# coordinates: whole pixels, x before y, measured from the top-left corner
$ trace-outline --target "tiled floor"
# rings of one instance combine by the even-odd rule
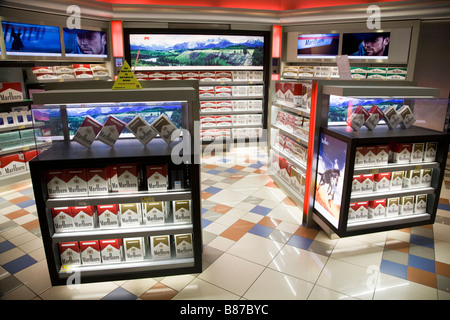
[[[0,196],[0,299],[45,300],[77,299],[104,300],[203,299],[218,300],[253,299],[284,300],[390,299],[403,300],[424,299],[437,300],[450,298],[450,171],[446,171],[436,222],[432,225],[332,240],[318,229],[308,229],[302,225],[301,212],[273,182],[267,174],[267,155],[249,149],[224,156],[205,158],[202,167],[203,269],[203,273],[176,276],[54,287],[50,285],[30,181],[2,189]]]

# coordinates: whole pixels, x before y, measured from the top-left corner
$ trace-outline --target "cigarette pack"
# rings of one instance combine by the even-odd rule
[[[248,81],[248,72],[246,71],[232,71],[232,75],[233,81],[234,82]]]
[[[354,167],[359,167],[364,166],[365,157],[366,151],[366,147],[364,146],[357,146],[356,148],[355,155],[355,159]]]
[[[165,114],[161,114],[151,125],[164,141],[168,144],[169,144],[176,139],[181,135],[181,131],[175,126]]]
[[[433,162],[436,160],[437,142],[426,142],[425,147],[423,158],[423,161],[426,162]]]
[[[216,125],[216,116],[201,116],[200,119],[200,123],[202,128],[207,127],[215,127]]]
[[[137,164],[121,164],[117,166],[117,176],[119,189],[117,190],[120,192],[134,192],[138,191],[139,187],[138,176],[138,169]]]
[[[199,74],[200,82],[216,82],[216,75],[214,71],[200,71]]]
[[[234,104],[235,101],[216,101],[216,111],[219,112],[226,112],[234,110],[233,108]]]
[[[73,231],[74,226],[72,214],[71,207],[60,207],[56,208],[51,209],[53,221],[53,224],[56,232]]]
[[[164,201],[159,201],[161,202],[150,202],[144,203],[142,204],[144,213],[143,212],[143,216],[144,222],[148,225],[155,225],[164,224],[167,210],[166,212],[166,206]]]
[[[179,258],[192,257],[193,255],[193,244],[192,235],[193,234],[190,233],[186,234],[175,234],[174,237],[175,247],[176,257]]]
[[[125,129],[126,125],[127,124],[111,115],[107,118],[107,119],[105,123],[99,133],[97,137],[97,140],[101,141],[111,147],[113,147],[116,142],[118,139],[122,131]]]
[[[405,171],[403,178],[403,188],[412,188],[421,186],[422,178],[421,176],[422,172],[420,169],[414,169],[416,170],[411,170]]]
[[[170,236],[168,235],[162,235],[160,236],[154,236],[150,237],[151,254],[153,259],[156,260],[169,259],[171,258],[170,241]]]
[[[403,185],[403,181],[404,171],[395,171],[391,173],[391,179],[390,190],[392,191],[397,190],[401,190]]]
[[[408,105],[403,105],[397,112],[400,116],[402,120],[402,126],[405,128],[409,128],[414,124],[416,120],[413,113]]]
[[[433,169],[422,169],[421,172],[421,186],[423,187],[427,187],[431,186],[432,175]]]
[[[65,242],[59,243],[59,249],[61,261],[61,266],[68,265],[79,265],[81,264],[81,260],[79,246],[78,242],[74,241],[75,242]]]
[[[276,82],[275,85],[275,91],[276,99],[279,101],[283,101],[285,100],[284,85],[286,83],[282,82]]]
[[[396,108],[393,106],[388,106],[384,111],[384,117],[386,125],[391,129],[393,129],[399,125],[402,121],[402,117],[396,112]]]
[[[117,228],[120,226],[120,222],[118,205],[116,204],[112,204],[108,205],[97,205],[97,212],[99,224],[99,227],[104,229],[111,228]]]
[[[379,165],[384,165],[388,164],[389,158],[390,146],[388,145],[377,145],[377,151],[376,164]]]
[[[2,175],[7,175],[25,171],[27,170],[27,167],[25,162],[25,158],[23,153],[16,153],[14,154],[8,155],[0,157],[0,166],[2,173]]]
[[[94,229],[95,225],[94,224],[94,211],[92,206],[77,206],[71,208],[72,212],[73,220],[74,224],[74,228],[78,230],[85,229]]]
[[[215,95],[215,93],[214,86],[202,86],[200,87],[199,88],[199,97],[214,97]]]
[[[347,120],[347,124],[353,128],[353,130],[358,131],[365,123],[370,115],[369,114],[365,108],[361,106],[357,106],[351,115]]]
[[[369,130],[373,130],[378,124],[379,122],[383,117],[383,113],[378,106],[372,106],[370,110],[369,111],[369,116],[367,119],[365,123],[365,125]]]
[[[105,240],[100,240],[100,246],[102,262],[103,263],[107,264],[112,263],[120,263],[122,260],[122,240],[120,239],[107,239]]]
[[[368,215],[369,219],[373,219],[382,218],[386,216],[386,199],[378,199],[380,200],[375,200],[369,201],[368,210]]]
[[[399,214],[402,215],[406,215],[413,214],[414,212],[414,196],[404,196],[400,198],[400,207]]]
[[[79,246],[80,246],[81,260],[83,265],[101,264],[101,257],[99,241],[97,240],[92,240],[90,241],[80,241]]]
[[[301,175],[301,173],[296,167],[292,166],[291,168],[290,183],[291,187],[299,194],[302,194]],[[303,192],[304,194],[304,189]]]
[[[176,200],[172,202],[173,204],[173,222],[176,223],[190,223],[191,221],[191,205],[190,200]]]
[[[303,103],[304,88],[302,84],[303,83],[291,83],[291,84],[288,88],[285,93],[285,101],[297,105],[302,105]]]
[[[146,167],[147,179],[147,187],[149,191],[158,190],[167,190],[168,186],[168,171],[167,164],[163,164],[165,165],[147,165]]]
[[[354,193],[361,192],[361,175],[354,175],[352,179],[352,191],[350,192]]]
[[[141,223],[141,204],[139,203],[128,203],[124,204],[119,204],[120,213],[121,221],[121,225],[124,226],[128,227],[133,226],[139,226]]]
[[[94,141],[97,135],[100,131],[102,127],[102,125],[97,121],[91,117],[90,116],[86,116],[82,123],[75,134],[73,138],[73,140],[88,148],[89,148]]]
[[[201,112],[215,112],[216,110],[216,102],[214,101],[201,101],[200,104]]]
[[[427,209],[427,196],[426,194],[422,194],[420,195],[416,195],[415,198],[414,209],[414,213],[426,213]]]
[[[46,181],[49,198],[63,197],[68,195],[68,189],[66,179],[65,171],[63,170],[50,170],[46,172]]]
[[[398,197],[394,197],[396,198],[389,198],[387,199],[386,216],[389,217],[397,216],[399,215],[400,205],[400,198]]]
[[[378,173],[374,175],[374,191],[389,191],[390,189],[390,184],[391,172],[386,172],[382,173]]]
[[[232,125],[232,119],[231,115],[218,115],[220,116],[216,116],[216,126],[219,127],[228,127]]]
[[[144,238],[142,237],[136,237],[134,238],[125,238],[123,239],[123,243],[125,254],[125,260],[128,261],[140,261],[144,260],[145,254],[145,247]]]
[[[373,166],[377,164],[377,146],[375,145],[370,145],[365,147],[365,153],[364,162],[364,166]]]
[[[231,97],[232,93],[232,87],[230,86],[216,86],[215,89],[215,96],[218,97]]]
[[[374,187],[374,174],[365,174],[361,175],[361,192],[372,192]]]
[[[409,163],[411,158],[411,150],[412,144],[410,143],[397,143],[395,144],[394,144],[392,149],[393,155],[393,162],[396,163]]]
[[[143,118],[139,115],[138,114],[135,118],[130,121],[127,125],[127,129],[131,131],[136,138],[144,145],[145,145],[150,142],[153,138],[157,136],[157,133],[155,129],[146,122],[144,118]]]
[[[350,203],[349,207],[348,216],[348,223],[349,223],[366,220],[368,219],[368,213],[369,215],[368,206],[368,201],[361,201],[363,202]]]
[[[87,182],[88,192],[89,195],[103,195],[108,193],[109,189],[109,182],[108,184],[109,175],[107,167],[102,168],[90,168],[86,169]]]
[[[86,170],[82,168],[80,169],[64,169],[66,177],[68,191],[70,196],[84,196],[88,195],[88,187]]]

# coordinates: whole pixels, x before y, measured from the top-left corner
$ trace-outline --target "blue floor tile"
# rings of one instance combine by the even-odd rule
[[[262,167],[263,166],[265,165],[263,163],[258,161],[258,162],[255,163],[248,166],[249,167],[256,169],[258,169]]]
[[[272,233],[273,229],[273,228],[268,227],[261,225],[256,224],[255,226],[251,228],[248,232],[265,238],[270,234]]]
[[[408,265],[411,267],[429,272],[434,273],[436,272],[435,267],[435,261],[421,257],[413,255],[409,255]]]
[[[12,274],[16,273],[36,263],[37,261],[28,255],[27,254],[23,256],[22,256],[3,265],[3,268]]]
[[[221,173],[222,171],[214,169],[210,169],[212,170],[208,170],[207,173],[216,175]]]
[[[17,204],[15,204],[21,208],[25,208],[35,204],[35,200],[33,199],[28,200]]]
[[[407,279],[407,266],[405,265],[394,262],[387,260],[382,260],[381,263],[380,268],[380,272],[393,276],[398,277],[403,279]]]
[[[0,243],[0,254],[5,252],[11,249],[15,248],[15,245],[8,241],[4,241]]]
[[[124,289],[120,287],[119,287],[101,299],[102,300],[136,300],[138,297],[135,295]]]
[[[433,249],[434,249],[434,240],[435,239],[413,234],[411,234],[410,239],[410,243],[413,244],[427,247]]]
[[[229,168],[225,170],[225,172],[234,174],[238,172],[239,170],[231,168]]]
[[[33,194],[33,188],[29,188],[24,190],[18,191],[18,192],[25,195],[32,194]]]
[[[201,220],[202,222],[202,228],[204,228],[213,222],[214,221],[211,221],[207,219],[203,219]]]
[[[220,188],[215,187],[211,186],[203,190],[206,192],[210,193],[215,194],[223,190]]]
[[[450,205],[445,204],[441,203],[438,204],[438,209],[449,211],[450,211]]]
[[[257,205],[250,211],[250,212],[259,214],[265,216],[269,213],[272,209],[265,207]]]
[[[292,236],[287,243],[289,245],[302,249],[307,250],[311,244],[313,240],[308,238],[303,237],[296,235],[292,235]]]

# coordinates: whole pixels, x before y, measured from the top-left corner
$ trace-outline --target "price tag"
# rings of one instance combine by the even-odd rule
[[[155,198],[154,197],[146,196],[148,197],[143,197],[141,198],[141,202],[155,202]]]
[[[379,173],[379,169],[371,169],[370,172],[370,174],[378,174]]]
[[[421,165],[416,165],[414,168],[417,170],[421,169],[424,167]]]

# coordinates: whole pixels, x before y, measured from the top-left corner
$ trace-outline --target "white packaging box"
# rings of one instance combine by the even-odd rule
[[[232,119],[232,125],[235,126],[247,125],[248,116],[247,118],[246,115],[231,115]]]
[[[144,118],[143,118],[139,115],[138,115],[130,121],[127,125],[127,129],[131,131],[136,138],[144,145],[145,145],[150,142],[153,138],[157,136],[157,133],[153,127],[146,122]]]
[[[256,85],[252,86],[248,86],[248,96],[255,97],[262,97],[263,95],[263,86],[261,85]]]
[[[88,187],[86,170],[83,168],[79,169],[65,169],[66,181],[67,181],[68,195],[71,196],[84,196],[88,195]]]
[[[173,212],[173,222],[176,223],[190,223],[191,221],[191,204],[190,200],[176,200],[172,202],[173,208],[172,206]]]
[[[112,204],[108,205],[97,205],[97,213],[98,217],[99,227],[103,229],[114,228],[118,228],[120,225],[120,220],[119,209],[117,204]]]
[[[248,121],[246,122],[250,125],[257,125],[262,124],[262,114],[251,114],[247,115]]]
[[[141,211],[141,204],[139,203],[127,203],[125,204],[119,204],[120,213],[121,221],[121,226],[123,227],[127,226],[125,227],[139,226],[141,223],[141,216],[142,218]]]
[[[360,167],[364,166],[364,163],[366,151],[366,147],[364,146],[357,146],[356,149],[355,156],[355,160],[354,167]]]
[[[142,237],[137,237],[133,238],[124,238],[123,240],[123,244],[125,256],[125,260],[128,261],[143,261],[145,256],[145,247],[144,238]]]
[[[386,215],[386,199],[377,199],[379,200],[375,200],[369,201],[368,209],[369,213],[369,219],[373,219],[384,218]]]
[[[152,259],[155,260],[171,259],[170,240],[170,236],[168,235],[163,235],[159,236],[154,236],[150,237],[150,243]]]
[[[214,97],[215,95],[215,87],[213,86],[202,86],[200,87],[199,88],[199,97],[203,98],[204,97]]]
[[[402,189],[403,181],[404,171],[395,171],[391,173],[391,179],[390,190],[392,191],[396,190],[400,190]]]
[[[201,111],[202,113],[209,112],[215,112],[216,110],[216,102],[214,101],[201,101],[200,104]]]
[[[99,241],[97,240],[93,240],[89,241],[79,241],[81,260],[83,265],[90,265],[101,264],[101,257]]]
[[[161,114],[151,125],[154,129],[167,144],[169,144],[176,139],[181,135],[181,131],[175,126],[165,114]]]
[[[147,165],[146,167],[147,179],[147,187],[149,191],[160,190],[167,190],[168,186],[168,171],[167,164],[163,164],[165,165]]]
[[[248,72],[246,71],[232,71],[232,76],[233,82],[237,82],[248,81]]]
[[[52,198],[63,197],[68,195],[68,190],[66,181],[65,172],[64,170],[50,170],[46,172],[46,181],[49,198]]]
[[[73,231],[74,227],[72,214],[71,209],[71,207],[59,207],[57,208],[53,208],[51,209],[53,221],[54,229],[55,227],[55,232],[58,232]]]
[[[395,107],[393,106],[388,106],[384,111],[384,117],[386,125],[391,129],[393,129],[399,125],[402,121],[402,117],[398,114]]]
[[[363,202],[352,203],[351,202],[349,206],[348,217],[348,223],[363,221],[368,219],[368,201],[361,201]]]
[[[224,126],[228,127],[232,125],[232,119],[231,115],[218,115],[220,116],[216,116],[216,126],[219,127],[224,127]]]
[[[437,142],[426,142],[425,147],[423,158],[423,161],[426,162],[434,162],[436,159],[437,146]]]
[[[138,178],[138,169],[136,164],[121,164],[117,166],[117,176],[119,189],[117,190],[120,192],[137,192],[139,187]]]
[[[354,175],[352,179],[352,188],[351,192],[354,193],[362,192],[361,191],[361,175]]]
[[[373,189],[375,192],[380,191],[389,191],[390,189],[390,184],[391,172],[385,172],[383,173],[379,173],[374,175],[374,189]]]
[[[283,69],[283,77],[296,77],[298,74],[299,67],[297,66],[285,66]]]
[[[387,199],[386,212],[386,216],[389,217],[394,217],[399,215],[400,205],[400,198],[398,197],[394,197],[396,198],[389,198]]]
[[[200,82],[216,82],[216,75],[214,71],[200,71],[199,74]]]
[[[251,111],[262,111],[263,109],[263,107],[262,100],[249,100],[247,101],[248,105],[248,110]]]
[[[215,89],[215,96],[218,97],[231,97],[232,95],[232,87],[230,86],[216,86]]]
[[[101,131],[102,125],[91,117],[90,116],[86,116],[82,123],[76,132],[73,138],[73,140],[88,148],[89,148],[96,138],[97,134]]]
[[[232,73],[231,71],[216,71],[215,73],[215,77],[217,82],[231,82],[233,78]]]
[[[377,161],[377,146],[373,145],[368,145],[370,146],[366,146],[365,151],[366,153],[364,159],[364,166],[372,166],[376,165]]]
[[[144,222],[148,225],[157,225],[164,224],[165,222],[166,210],[166,205],[164,201],[159,201],[161,202],[150,202],[144,203],[142,204],[144,213],[143,214],[143,218]]]
[[[61,261],[61,266],[68,265],[80,265],[81,263],[81,259],[78,242],[74,241],[76,242],[65,242],[59,243],[59,249]]]
[[[401,116],[402,120],[402,126],[405,128],[409,128],[414,124],[416,120],[413,113],[408,105],[404,105],[396,112]]]
[[[413,188],[421,186],[422,178],[421,176],[422,172],[419,168],[414,170],[408,170],[404,172],[403,181],[403,188]]]
[[[122,260],[123,255],[122,250],[122,240],[120,239],[108,239],[104,240],[99,240],[100,244],[101,255],[102,259],[102,263],[106,264],[115,263],[120,263]]]
[[[90,168],[86,169],[87,182],[88,192],[89,195],[101,195],[108,194],[109,188],[109,173],[107,167],[103,168]]]
[[[423,187],[427,187],[431,186],[432,175],[433,169],[422,169],[421,172],[421,182],[420,186]]]
[[[399,214],[402,215],[406,215],[413,214],[414,212],[414,196],[404,196],[400,198],[400,209]]]
[[[190,233],[186,234],[175,234],[174,237],[175,247],[176,257],[179,258],[193,257],[194,250],[193,249],[193,242],[192,235],[193,234]]]
[[[232,103],[232,110],[235,111],[247,111],[248,109],[248,101],[246,100],[233,100]]]
[[[389,158],[389,152],[390,148],[389,145],[377,145],[377,153],[376,164],[379,165],[384,165],[388,164]]]
[[[232,96],[235,97],[244,97],[249,95],[248,90],[248,86],[232,86]]]
[[[121,133],[125,128],[127,124],[122,121],[111,115],[107,118],[107,119],[105,123],[99,133],[97,137],[97,140],[101,141],[111,147],[113,147],[117,140],[118,140]]]
[[[374,174],[365,174],[361,175],[361,192],[364,192],[369,193],[373,191],[374,185]]]
[[[74,227],[75,230],[90,230],[94,229],[95,225],[95,219],[94,215],[95,213],[92,206],[76,206],[71,208],[73,217]]]
[[[422,194],[420,195],[416,195],[415,198],[414,209],[414,213],[426,213],[427,207],[427,196],[426,194]]]
[[[219,112],[228,112],[233,110],[233,102],[235,101],[216,101],[216,111]]]
[[[393,147],[393,162],[396,163],[409,163],[411,158],[411,150],[412,144],[410,143],[396,143]]]
[[[215,127],[216,125],[216,116],[202,116],[201,115],[200,120],[201,127]]]
[[[248,81],[253,82],[259,82],[263,81],[263,72],[261,71],[248,71]]]

